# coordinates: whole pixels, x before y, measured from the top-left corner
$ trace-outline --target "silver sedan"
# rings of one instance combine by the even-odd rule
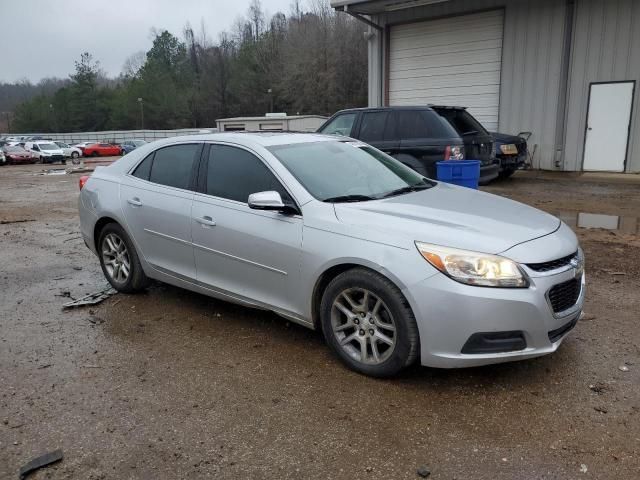
[[[320,330],[333,351],[350,368],[372,376],[392,376],[418,359],[422,365],[445,368],[471,366],[531,358],[555,351],[580,317],[584,301],[583,255],[573,231],[554,216],[505,198],[429,180],[373,147],[351,139],[311,134],[269,133],[230,133],[171,138],[144,145],[108,167],[98,167],[87,181],[82,180],[79,204],[82,233],[86,244],[98,257],[107,280],[120,292],[137,292],[154,279],[231,302],[271,311],[310,328]]]

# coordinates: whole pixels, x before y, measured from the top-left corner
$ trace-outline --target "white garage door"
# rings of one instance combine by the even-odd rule
[[[500,79],[503,36],[503,10],[496,10],[487,12],[392,27],[390,32],[389,67],[389,105],[418,105],[431,104],[465,106],[488,130],[496,130],[498,124]]]

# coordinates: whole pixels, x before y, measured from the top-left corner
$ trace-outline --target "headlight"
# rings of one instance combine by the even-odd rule
[[[415,242],[416,246],[423,257],[437,269],[454,280],[469,285],[490,287],[527,288],[529,284],[528,278],[515,262],[506,258],[494,255],[439,246],[419,242]]]
[[[508,155],[514,155],[518,154],[518,150],[515,144],[504,144],[500,145],[500,149],[503,154]]]

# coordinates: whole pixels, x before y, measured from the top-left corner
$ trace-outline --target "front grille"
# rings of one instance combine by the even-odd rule
[[[569,265],[571,261],[578,254],[576,252],[572,254],[555,260],[539,263],[526,264],[529,268],[535,271],[540,272],[545,272],[555,270]]]
[[[552,307],[553,312],[556,313],[562,312],[570,308],[575,305],[580,295],[581,283],[581,279],[571,279],[571,280],[558,284],[551,288],[548,293],[548,297]]]

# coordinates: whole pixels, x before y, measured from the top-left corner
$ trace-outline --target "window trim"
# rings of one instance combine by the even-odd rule
[[[195,193],[196,192],[197,184],[198,167],[202,159],[202,155],[205,143],[201,141],[185,141],[161,146],[143,157],[134,164],[125,175],[137,181],[141,181],[159,187],[174,189],[179,191]],[[151,174],[155,160],[155,156],[158,151],[162,149],[182,145],[197,145],[199,147],[194,155],[194,160],[190,174],[188,187],[185,189],[178,187],[157,183],[150,180]],[[149,177],[147,180],[136,176],[133,173],[140,165],[143,162],[152,155]]]
[[[256,212],[248,206],[248,203],[207,193],[206,189],[206,185],[208,170],[208,160],[210,151],[212,146],[216,145],[232,147],[244,150],[254,156],[273,174],[275,178],[289,195],[293,201],[298,213],[291,214],[288,216],[302,216],[302,210],[300,207],[300,203],[293,194],[291,190],[279,175],[278,175],[264,158],[263,156],[246,146],[230,142],[220,141],[206,141],[200,159],[200,165],[197,172],[198,176],[197,183],[197,189],[195,192],[206,197],[243,206],[253,212]]]

